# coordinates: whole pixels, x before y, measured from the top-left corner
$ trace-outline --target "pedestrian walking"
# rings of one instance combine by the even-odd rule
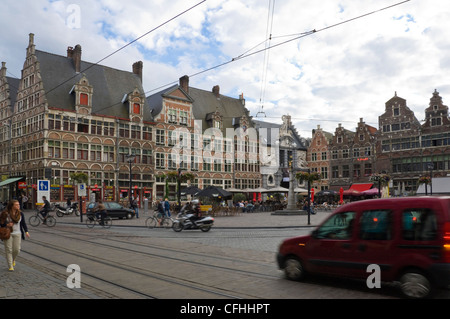
[[[135,214],[136,218],[139,218],[139,209],[138,200],[137,202],[136,198],[132,198],[131,205],[130,204],[131,208],[135,211]]]
[[[169,198],[165,198],[164,205],[164,212],[167,217],[171,217],[170,208],[170,203],[168,199]]]
[[[29,200],[26,194],[24,194],[22,198],[22,210],[26,209],[27,207],[28,200]]]
[[[20,209],[20,204],[18,200],[11,200],[8,204],[6,208],[0,215],[0,227],[9,227],[11,231],[10,238],[3,240],[5,251],[6,258],[8,265],[9,271],[14,271],[15,261],[20,251],[21,247],[21,240],[30,237],[26,223],[24,215]]]

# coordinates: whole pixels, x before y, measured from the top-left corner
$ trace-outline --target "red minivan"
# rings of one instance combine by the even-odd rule
[[[303,236],[284,240],[280,246],[277,256],[277,261],[280,269],[284,270],[287,278],[293,280],[300,280],[308,273],[317,273],[335,276],[344,276],[365,279],[369,278],[368,266],[374,264],[378,266],[381,281],[399,281],[401,289],[405,296],[412,298],[423,298],[429,296],[434,287],[450,287],[450,197],[406,197],[402,198],[376,199],[353,202],[340,207],[308,236]]]

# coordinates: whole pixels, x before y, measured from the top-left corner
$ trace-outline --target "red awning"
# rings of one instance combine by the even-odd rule
[[[366,184],[352,184],[349,190],[355,190],[359,192],[361,192],[369,190],[373,185],[373,183],[368,183]]]

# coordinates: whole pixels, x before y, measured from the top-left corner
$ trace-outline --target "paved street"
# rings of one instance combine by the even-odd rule
[[[382,291],[371,291],[359,283],[320,279],[299,283],[285,280],[275,264],[275,253],[280,242],[285,238],[306,234],[331,213],[320,212],[311,216],[311,226],[307,226],[307,216],[276,216],[266,213],[241,214],[237,216],[215,217],[215,226],[210,232],[192,231],[175,232],[170,229],[148,229],[144,227],[146,216],[141,213],[141,218],[130,220],[114,220],[112,229],[107,230],[99,228],[89,229],[76,216],[59,218],[54,229],[43,226],[36,228],[30,227],[31,240],[24,242],[15,272],[8,272],[3,254],[0,258],[0,298],[20,299],[25,298],[93,299],[98,298],[137,298],[180,299],[255,298],[259,299],[320,298],[335,299],[339,298],[372,299],[399,297],[390,287]],[[71,263],[82,265],[82,286],[78,289],[67,289],[66,280],[70,274],[65,269]],[[127,265],[133,273],[126,272]]]

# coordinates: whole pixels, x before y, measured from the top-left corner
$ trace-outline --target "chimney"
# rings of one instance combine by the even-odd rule
[[[137,61],[139,62],[135,62],[132,66],[133,73],[137,75],[140,79],[142,84],[143,76],[143,62],[141,61]]]
[[[7,76],[6,75],[7,68],[6,67],[6,62],[2,62],[2,67],[0,71],[1,72],[0,75],[3,77]]]
[[[29,36],[29,44],[27,48],[27,56],[33,55],[35,52],[34,38],[34,34],[32,33],[30,33]]]
[[[67,49],[67,57],[69,58],[73,58],[73,47],[69,46]]]
[[[75,71],[78,73],[80,73],[81,69],[81,58],[82,50],[80,45],[78,43],[73,50],[72,55],[73,63],[74,61]]]
[[[219,85],[217,85],[213,87],[212,91],[217,98],[221,97],[220,96],[220,89]]]
[[[29,35],[29,46],[33,46],[34,44],[34,35],[35,34],[31,33]]]
[[[189,94],[189,76],[187,75],[185,75],[179,79],[179,84],[183,91]]]
[[[240,96],[239,94],[239,100],[240,100],[242,105],[245,106],[245,100],[244,95],[242,92]]]

